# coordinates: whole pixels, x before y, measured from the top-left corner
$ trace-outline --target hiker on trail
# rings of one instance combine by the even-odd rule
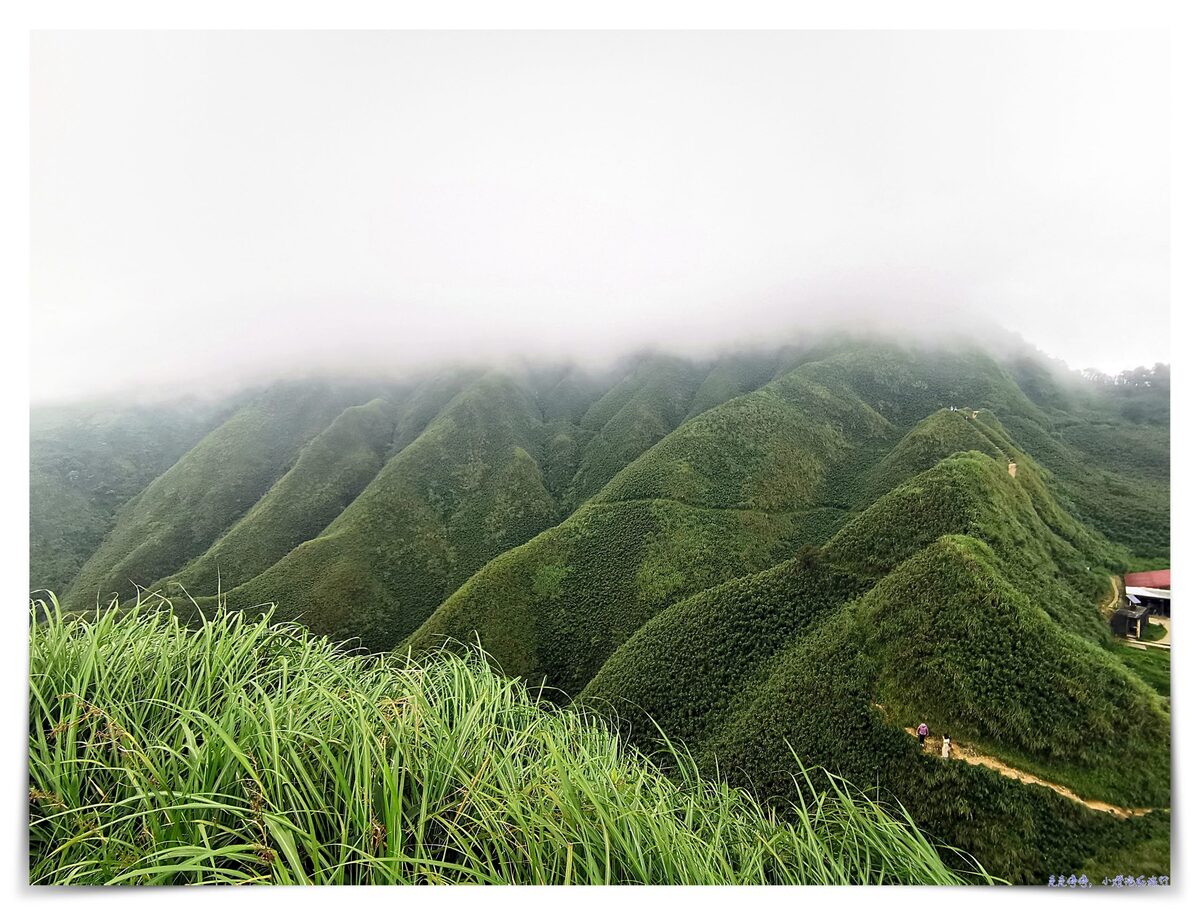
[[[951,746],[951,739],[948,734],[944,734],[943,737],[941,754],[943,759],[947,759],[950,758]]]
[[[922,722],[918,727],[917,731],[917,735],[920,745],[923,751],[925,744],[925,740],[929,733],[929,729],[926,723]]]

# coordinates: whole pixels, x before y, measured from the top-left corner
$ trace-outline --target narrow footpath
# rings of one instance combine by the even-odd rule
[[[1047,781],[1030,773],[1017,769],[1006,763],[963,744],[952,743],[951,757],[974,765],[981,765],[1005,776],[1027,784],[1035,784],[1047,787],[1068,798],[1091,809],[1108,813],[1121,818],[1146,815],[1154,808],[1133,808],[1123,807],[1100,801],[1083,798],[1065,786]],[[926,740],[925,752],[930,755],[941,756],[941,740],[932,734]],[[916,738],[916,728],[905,728],[906,732]]]
[[[1120,590],[1121,578],[1117,575],[1110,575],[1111,595],[1107,603],[1102,609],[1107,611],[1106,615],[1110,615],[1117,607],[1120,601]]]

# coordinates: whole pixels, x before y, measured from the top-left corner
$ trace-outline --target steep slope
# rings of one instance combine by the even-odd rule
[[[620,470],[677,427],[685,417],[705,374],[704,367],[691,361],[675,357],[653,355],[638,362],[629,374],[592,404],[580,420],[581,427],[594,433],[583,448],[567,500],[569,507],[577,507],[597,492]]]
[[[631,721],[633,740],[651,746],[661,728],[670,738],[687,740],[710,765],[765,795],[794,796],[788,773],[794,758],[883,789],[899,798],[934,835],[949,837],[1008,879],[1037,879],[1040,871],[1078,868],[1096,849],[1165,835],[1165,817],[1120,823],[1040,788],[1029,788],[984,769],[922,757],[901,728],[921,719],[1028,770],[1077,787],[1082,794],[1131,805],[1169,806],[1169,724],[1163,702],[1101,649],[1065,633],[999,570],[1007,567],[975,537],[942,536],[871,586],[862,574],[815,550],[771,570],[703,592],[660,613],[621,648],[582,692],[581,700]]]
[[[1170,559],[1169,430],[1160,426],[1140,427],[1123,422],[1114,423],[1102,416],[1083,421],[1064,422],[1049,434],[1041,429],[1011,428],[1014,437],[1053,474],[1055,489],[1079,519],[1115,542],[1125,545],[1138,556]]]
[[[896,454],[893,466],[877,472],[877,465],[901,439],[901,432],[879,409],[901,421],[932,404],[935,410],[958,399],[994,405],[1039,420],[1039,411],[991,359],[976,353],[929,354],[890,346],[874,350],[834,353],[821,361],[804,363],[761,388],[693,417],[626,466],[587,504],[556,529],[483,570],[440,608],[413,636],[413,645],[434,645],[446,636],[468,642],[478,638],[508,671],[547,681],[570,694],[579,689],[635,629],[673,602],[733,577],[764,568],[805,544],[820,544],[844,524],[872,484],[916,461],[914,438]],[[961,440],[1000,453],[999,442],[1024,461],[1026,472],[1013,482],[1007,475],[1007,462],[982,457],[973,472],[987,474],[995,486],[961,488],[948,467],[934,482],[944,493],[929,499],[919,490],[893,513],[898,530],[908,528],[915,512],[947,511],[942,528],[928,527],[925,533],[971,531],[976,504],[960,499],[961,491],[1017,502],[1038,535],[1025,534],[1017,524],[994,532],[1008,551],[1029,550],[1068,569],[1069,584],[1044,576],[1057,615],[1098,639],[1105,634],[1098,614],[1079,612],[1079,596],[1104,586],[1101,572],[1090,573],[1083,548],[1104,548],[1051,504],[1036,466],[981,415],[978,429],[963,431]],[[887,543],[855,546],[855,560],[877,575]],[[936,438],[930,426],[923,433],[940,447],[923,447],[922,461],[960,441]],[[951,421],[974,422],[948,413]]]
[[[415,440],[455,398],[485,374],[481,369],[458,368],[435,373],[418,379],[409,387],[401,390],[390,392],[387,398],[394,411],[394,433],[385,457],[391,459]]]
[[[1170,367],[1160,366],[1143,383],[1120,385],[1088,381],[1036,353],[1023,351],[1005,361],[1012,376],[1050,418],[1050,429],[1010,424],[1013,435],[1055,475],[1055,488],[1077,516],[1109,538],[1143,557],[1169,558],[1170,533]]]
[[[1008,426],[1011,417],[1020,417],[1024,422],[1049,426],[1048,420],[992,355],[979,346],[965,343],[920,346],[880,341],[868,343],[849,337],[820,359],[825,383],[840,383],[853,390],[866,404],[899,427],[906,429],[941,408],[954,406],[964,409],[992,411]]]
[[[466,643],[478,640],[506,672],[546,683],[571,695],[584,685],[613,651],[656,612],[695,591],[780,561],[800,542],[822,540],[829,532],[829,519],[820,512],[773,515],[749,511],[713,511],[662,502],[588,503],[563,523],[491,562],[448,598],[413,635],[409,644],[418,650],[439,645],[448,637]]]
[[[363,489],[379,472],[396,431],[395,408],[387,401],[378,398],[365,405],[347,408],[335,421],[302,449],[293,467],[277,481],[260,501],[195,561],[157,585],[169,591],[176,583],[194,595],[214,594],[219,583],[226,590],[244,582],[271,566],[297,545],[319,534]]]
[[[685,419],[690,419],[714,407],[764,386],[780,373],[784,373],[799,364],[800,357],[789,349],[726,353],[713,365],[696,391]]]
[[[699,383],[715,366],[666,356],[643,360],[615,384],[571,368],[501,371],[471,382],[429,426],[401,449],[326,530],[316,528],[322,512],[304,512],[306,527],[276,517],[278,509],[313,478],[305,461],[279,482],[280,495],[271,494],[201,560],[177,577],[195,593],[205,577],[211,591],[219,557],[242,551],[249,560],[235,560],[233,577],[222,576],[224,584],[236,583],[284,545],[294,550],[228,593],[231,607],[274,602],[319,630],[375,648],[390,647],[424,621],[435,606],[487,560],[526,541],[556,521],[583,489],[602,484],[622,466],[623,454],[640,455],[682,419]],[[773,532],[759,548],[757,528],[817,527],[816,539],[827,537],[832,519],[819,512],[812,518],[784,519],[774,526],[761,518],[721,519],[715,527],[729,529],[719,546],[702,546],[703,534],[689,535],[684,550],[688,563],[702,566],[727,547],[734,527],[748,528],[749,565],[717,561],[710,576],[714,582],[778,560],[770,546],[786,534]],[[714,525],[700,519],[663,520],[674,513],[669,505],[648,510],[635,507],[627,515],[646,514],[640,522],[698,532]],[[683,580],[689,571],[657,541],[647,541],[646,561],[671,567],[668,576]],[[676,599],[672,586],[661,582],[645,591],[657,608]],[[255,536],[260,521],[265,528],[289,527],[289,539]],[[339,609],[350,587],[355,608],[348,614]],[[747,359],[733,360],[745,371]]]
[[[568,366],[513,368],[506,375],[534,397],[539,428],[527,450],[541,469],[543,484],[564,514],[599,492],[618,473],[653,497],[673,498],[723,508],[789,501],[788,486],[805,492],[805,504],[853,514],[928,460],[921,447],[944,452],[949,438],[969,430],[964,424],[933,429],[967,414],[935,415],[899,449],[917,462],[877,466],[903,433],[929,412],[954,403],[1002,420],[1013,437],[997,445],[1002,450],[1016,448],[1050,465],[1043,482],[1072,513],[1091,521],[1103,501],[1107,534],[1135,548],[1166,546],[1167,429],[1150,425],[1131,425],[1113,398],[1082,392],[1032,359],[1009,358],[1003,365],[970,345],[927,349],[835,336],[804,346],[730,352],[713,361],[649,355],[627,360],[623,370],[595,373]],[[829,467],[817,465],[820,493],[807,493],[812,480],[787,452],[769,453],[780,439],[762,426],[778,418],[760,400],[740,415],[721,414],[729,424],[748,423],[745,438],[766,441],[757,455],[729,429],[683,442],[655,466],[642,465],[637,472],[658,474],[658,480],[629,480],[632,464],[687,418],[694,420],[767,379],[800,362],[805,386],[818,385],[891,424],[891,431],[861,440]],[[132,497],[143,478],[135,476],[112,488],[112,496],[83,496],[71,481],[62,452],[48,461],[38,460],[35,448],[32,464],[33,576],[61,583],[112,524],[116,506]],[[461,368],[434,375],[395,393],[396,430],[388,453],[391,457],[409,445],[465,386],[482,377],[479,369]],[[151,540],[143,522],[163,506],[151,498],[132,537],[114,530],[118,550],[106,547],[81,588],[129,587],[121,553],[140,549],[132,540]],[[198,561],[247,509],[185,537],[166,552],[181,563],[154,577],[179,576],[185,563]],[[697,470],[711,478],[698,484],[702,489],[721,479],[760,480],[757,493],[681,493]],[[690,447],[703,444],[706,436],[735,452],[722,469],[719,455],[697,454],[694,469]],[[989,449],[977,436],[963,436],[956,449]],[[278,542],[294,541],[318,526],[314,523],[278,537]],[[186,410],[163,410],[164,427],[180,421]],[[744,459],[752,463],[776,459],[777,468],[731,466]],[[120,478],[89,457],[82,465],[97,464],[100,479]],[[774,390],[796,372],[787,371],[763,390]],[[39,571],[49,561],[63,570],[52,574]],[[830,428],[817,424],[814,434],[826,437]],[[1107,500],[1122,507],[1117,521]],[[113,457],[109,467],[119,468],[126,459]],[[203,517],[207,510],[193,506],[189,513]],[[42,469],[56,462],[61,466],[49,475]],[[213,569],[207,559],[200,569],[207,576]],[[104,563],[116,573],[107,582]]]
[[[1080,590],[1093,580],[1085,565],[1070,563],[1070,546],[1042,521],[1032,500],[995,460],[977,452],[955,454],[894,490],[844,526],[821,550],[804,549],[796,560],[704,592],[668,608],[617,650],[584,692],[646,709],[662,724],[680,728],[690,741],[716,723],[704,710],[732,699],[741,685],[754,679],[756,668],[822,615],[837,609],[885,580],[923,551],[945,538],[967,535],[993,558],[991,568],[1002,563],[1004,573],[1045,623],[1051,644],[1058,647],[1073,625],[1092,636],[1091,619],[1099,619],[1094,603]],[[905,586],[887,592],[903,605],[919,606],[926,600],[943,601],[963,590],[935,568],[928,568],[923,583],[904,577]],[[932,634],[916,634],[918,646],[933,646]],[[877,619],[868,628],[883,628]],[[1073,644],[1076,655],[1085,650]]]
[[[1036,602],[1039,595],[1027,595],[1003,571],[1009,566],[979,540],[959,535],[942,538],[887,576],[855,608],[862,649],[872,660],[876,679],[876,700],[901,722],[923,715],[935,729],[949,729],[974,745],[1055,777],[1096,797],[1157,806],[1169,804],[1169,718],[1159,697],[1099,646],[1074,637],[1055,624]]]
[[[1051,500],[1034,465],[1022,461],[1016,479],[1008,475],[1007,462],[969,451],[946,459],[880,498],[834,536],[825,549],[831,559],[879,576],[944,534],[965,533],[985,541],[1008,563],[1008,570],[1061,626],[1099,642],[1107,636],[1103,621],[1095,609],[1098,599],[1108,586],[1106,568],[1118,569],[1121,554],[1071,519]]]
[[[818,549],[811,548],[767,570],[723,583],[678,602],[654,617],[616,650],[580,694],[581,700],[614,710],[639,745],[650,746],[658,738],[660,726],[670,738],[682,740],[690,746],[703,747],[736,709],[745,689],[760,677],[763,666],[802,632],[872,586],[874,580],[822,558]]]
[[[216,538],[257,502],[286,470],[304,444],[321,432],[346,406],[362,399],[361,388],[325,383],[277,384],[250,400],[204,438],[120,511],[115,526],[83,567],[64,601],[68,607],[94,607],[98,594],[104,599],[113,594],[132,595],[136,585],[146,586],[175,571],[207,549]]]
[[[992,355],[972,346],[914,347],[845,338],[703,360],[643,355],[603,373],[559,365],[455,369],[397,385],[292,385],[241,399],[238,411],[132,498],[127,495],[189,432],[181,413],[126,469],[99,447],[82,464],[117,482],[110,503],[93,480],[74,490],[63,452],[34,468],[33,493],[56,523],[42,526],[37,555],[44,569],[56,536],[64,545],[63,576],[97,530],[108,531],[68,599],[85,607],[99,590],[178,579],[208,609],[218,567],[231,609],[273,604],[320,632],[373,649],[479,641],[505,672],[549,685],[552,695],[621,710],[638,742],[653,743],[659,726],[762,796],[791,792],[792,753],[903,800],[934,837],[967,847],[1002,875],[1020,880],[1110,859],[1124,846],[1160,856],[1167,843],[1167,817],[1157,813],[1120,823],[1060,795],[978,768],[923,758],[903,729],[923,719],[997,760],[1089,798],[1124,807],[1169,807],[1167,706],[1114,654],[1098,604],[1112,574],[1168,544],[1169,434],[1160,393],[1120,396],[1068,383],[1035,359]],[[102,514],[126,498],[114,522]]]
[[[319,535],[301,544],[270,568],[228,594],[229,607],[242,607],[272,602],[316,631],[342,639],[359,639],[367,648],[388,649],[418,626],[447,594],[490,558],[526,541],[557,520],[557,506],[545,486],[537,460],[538,414],[529,392],[504,376],[490,375],[467,386],[418,437],[393,457],[343,512]]]
[[[163,473],[234,407],[223,401],[215,403],[189,402],[152,406],[38,407],[30,411],[30,588],[64,593],[87,560],[113,526],[118,510],[156,477]]]
[[[1116,391],[1087,389],[1077,377],[1046,369],[1046,359],[1025,346],[1012,353],[992,354],[975,341],[916,347],[846,336],[827,339],[810,350],[809,358],[820,358],[831,378],[836,377],[855,390],[864,401],[897,426],[907,428],[939,408],[951,406],[989,411],[1002,422],[1011,440],[1046,469],[1052,493],[1076,518],[1142,557],[1169,556],[1169,384],[1158,392],[1152,408],[1132,409],[1151,394],[1126,397]]]
[[[976,451],[998,460],[1008,461],[1016,459],[1015,446],[1007,447],[994,441],[986,420],[967,412],[942,409],[917,423],[891,451],[867,475],[866,497],[868,503],[907,481],[915,475],[931,468],[942,459],[958,452]]]
[[[822,543],[843,522],[845,513],[822,506],[815,500],[830,469],[868,442],[893,438],[891,426],[847,391],[828,388],[819,381],[820,366],[803,366],[761,389],[706,412],[682,425],[622,471],[595,497],[557,527],[488,565],[449,598],[414,635],[410,643],[420,648],[437,644],[447,637],[467,642],[478,639],[508,672],[545,680],[570,694],[582,687],[616,648],[652,615],[689,594],[779,562],[802,544]]]
[[[852,455],[864,445],[894,437],[894,428],[845,386],[829,382],[823,362],[804,365],[751,394],[734,399],[689,421],[639,460],[622,470],[598,496],[599,501],[614,502],[642,499],[665,499],[707,508],[793,511],[811,506],[834,462]]]
[[[1082,863],[1102,849],[1112,850],[1167,835],[1170,820],[1162,812],[1125,820],[1080,805],[1047,788],[1024,785],[990,770],[953,760],[944,761],[920,752],[914,740],[875,706],[880,663],[861,643],[868,634],[852,603],[808,629],[766,665],[757,679],[736,699],[735,710],[714,734],[705,749],[736,782],[750,784],[763,793],[786,796],[793,790],[786,773],[796,757],[807,764],[824,764],[837,774],[879,785],[881,794],[893,797],[913,810],[921,827],[969,851],[994,872],[1019,882],[1044,882],[1047,872],[1079,872]],[[1036,702],[1041,683],[1012,683],[1011,703]],[[1168,753],[1164,745],[1147,746],[1134,762],[1157,769]],[[1123,674],[1104,671],[1101,679],[1117,691],[1146,689]],[[1124,707],[1099,712],[1111,726],[1119,726]],[[931,725],[961,737],[963,732],[929,716]],[[956,543],[931,545],[931,553],[958,550]],[[1077,708],[1071,693],[1059,693],[1057,699]],[[1011,630],[1014,618],[1002,617],[999,631]],[[1168,800],[1157,789],[1152,796],[1160,804]],[[1159,869],[1169,868],[1168,861],[1157,861]],[[1131,708],[1143,707],[1139,695]]]
[[[548,706],[516,682],[498,677],[480,656],[353,657],[299,628],[230,614],[187,629],[167,612],[112,615],[92,623],[41,606],[31,624],[28,745],[29,883],[62,885],[275,884],[710,885],[723,884],[954,884],[991,881],[962,859],[949,868],[904,812],[886,809],[854,786],[839,786],[779,815],[747,792],[695,776],[672,777],[592,716]],[[677,770],[689,771],[685,748],[676,748]]]

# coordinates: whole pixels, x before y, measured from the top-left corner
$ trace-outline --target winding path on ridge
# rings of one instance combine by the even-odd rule
[[[1123,807],[1105,802],[1083,798],[1065,786],[1050,782],[1032,774],[1018,769],[1000,760],[982,753],[970,747],[956,742],[952,746],[952,758],[961,760],[972,765],[981,765],[1005,776],[1027,784],[1034,784],[1047,787],[1068,798],[1091,809],[1108,813],[1121,818],[1146,815],[1155,808],[1135,808]],[[940,756],[941,742],[931,734],[926,743],[925,753]],[[906,727],[905,731],[916,739],[916,729]]]
[[[969,746],[955,742],[952,746],[952,758],[961,760],[971,765],[981,765],[1009,778],[1028,784],[1033,784],[1046,787],[1075,802],[1094,810],[1105,812],[1120,818],[1139,817],[1151,812],[1156,808],[1136,808],[1124,807],[1106,802],[1083,798],[1066,786],[1048,781],[1035,775],[1016,768],[996,758],[983,753]],[[1120,601],[1121,576],[1111,575],[1110,580],[1112,590],[1111,597],[1100,608],[1106,615],[1115,610]],[[925,753],[940,757],[942,743],[931,734],[925,746]],[[915,727],[904,727],[905,731],[915,739],[917,735]],[[885,707],[873,701],[872,705],[887,717]],[[1169,812],[1169,808],[1160,808],[1165,812]],[[1139,644],[1134,646],[1140,648],[1146,647]]]
[[[1139,817],[1151,812],[1156,808],[1136,808],[1124,807],[1106,802],[1083,798],[1066,786],[1048,781],[1035,775],[1016,768],[996,758],[983,753],[967,745],[956,742],[952,744],[952,757],[972,765],[981,765],[1009,778],[1028,784],[1034,784],[1049,788],[1075,802],[1094,810],[1111,814],[1120,818]],[[925,744],[925,754],[940,756],[942,743],[932,733]],[[905,731],[916,740],[917,736],[915,727],[904,727]],[[872,701],[873,706],[887,717],[886,708]],[[1162,808],[1166,813],[1170,808]]]

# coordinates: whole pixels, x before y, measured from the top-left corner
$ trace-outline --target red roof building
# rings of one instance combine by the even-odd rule
[[[1154,571],[1130,573],[1125,575],[1125,583],[1126,587],[1151,588],[1170,590],[1170,569]]]

